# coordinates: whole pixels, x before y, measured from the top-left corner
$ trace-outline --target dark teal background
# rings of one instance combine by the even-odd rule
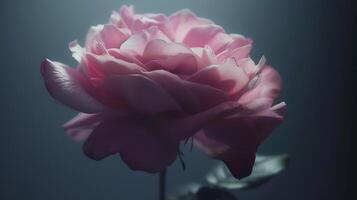
[[[1,90],[0,175],[0,200],[69,200],[73,199],[80,200],[157,199],[157,176],[144,173],[131,171],[115,156],[100,162],[93,161],[82,155],[81,144],[71,141],[60,127],[62,123],[74,116],[75,112],[55,103],[47,93],[40,76],[39,66],[42,60],[46,57],[72,65],[76,64],[67,48],[68,42],[77,38],[82,43],[88,28],[92,25],[106,22],[112,10],[117,10],[123,4],[134,4],[137,12],[162,12],[168,14],[183,8],[189,8],[200,16],[210,18],[223,27],[230,33],[239,33],[252,38],[254,42],[253,57],[256,61],[264,54],[270,64],[280,72],[284,81],[284,91],[281,99],[287,102],[289,110],[286,120],[260,148],[260,152],[269,154],[290,153],[292,161],[289,169],[265,185],[255,190],[238,192],[240,199],[254,200],[258,199],[289,200],[341,199],[345,193],[346,176],[348,168],[347,157],[348,147],[347,128],[342,125],[347,107],[344,103],[347,90],[344,74],[348,73],[349,63],[346,56],[350,55],[348,39],[351,35],[348,28],[351,11],[346,1],[308,0],[220,0],[141,1],[97,0],[1,0],[0,5],[0,86]],[[206,172],[214,162],[195,149],[192,153],[186,153],[185,160],[188,169],[183,172],[178,161],[169,170],[168,186],[170,194],[175,187],[186,182],[203,180]]]

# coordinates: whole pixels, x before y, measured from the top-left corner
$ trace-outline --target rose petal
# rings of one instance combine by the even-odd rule
[[[206,45],[210,46],[213,50],[219,49],[222,46],[231,41],[231,38],[225,34],[223,29],[220,27],[216,25],[199,25],[201,26],[197,26],[190,29],[183,40],[183,43],[190,47],[203,47]]]
[[[250,90],[245,93],[239,98],[238,102],[242,104],[246,104],[254,100],[254,99],[258,99],[262,97],[265,97],[273,99],[277,98],[280,93],[282,85],[281,84],[281,80],[280,76],[276,70],[270,67],[266,66],[261,70],[261,72],[259,75],[259,79],[254,88]]]
[[[186,82],[185,84],[187,88],[189,88],[199,101],[200,106],[201,110],[205,110],[211,108],[229,100],[229,98],[227,94],[223,91],[219,89],[214,88],[210,86],[201,84],[195,83]]]
[[[109,23],[114,25],[119,28],[129,28],[121,17],[119,13],[115,11],[113,11],[110,17],[109,22]]]
[[[127,40],[128,36],[128,32],[124,29],[120,29],[115,26],[115,25],[110,24],[106,24],[104,25],[99,25],[91,27],[87,35],[86,43],[86,47],[87,51],[97,54],[103,54],[103,50],[101,46],[98,44],[101,44],[105,49],[112,48],[119,48],[122,43]]]
[[[190,81],[199,83],[211,86],[222,90],[226,92],[232,96],[236,96],[247,84],[250,78],[246,74],[243,69],[237,66],[234,60],[230,59],[220,66],[214,65],[215,66],[206,67],[190,77],[188,80]]]
[[[134,118],[122,117],[112,117],[105,120],[97,127],[84,144],[83,149],[87,156],[95,160],[99,160],[116,153],[120,153],[122,160],[133,170],[140,170],[152,173],[161,171],[171,164],[176,158],[178,151],[179,142],[169,139],[164,136],[160,135],[160,132],[156,132],[147,121]]]
[[[72,53],[72,57],[79,63],[80,63],[83,55],[85,51],[86,50],[79,45],[77,40],[73,40],[75,41],[71,41],[68,46],[69,46],[69,48]]]
[[[124,5],[119,9],[119,13],[123,21],[126,25],[127,27],[131,27],[134,20],[134,7],[133,5],[127,6],[128,5]]]
[[[249,44],[235,49],[233,50],[225,50],[221,52],[221,53],[217,55],[218,60],[221,62],[229,58],[234,58],[238,63],[239,61],[240,60],[248,57],[252,49],[252,45]]]
[[[115,57],[108,55],[97,55],[89,53],[87,53],[85,62],[87,68],[93,69],[98,72],[105,75],[126,74],[141,73],[142,71],[146,71],[145,69],[139,66],[134,63],[127,62],[123,60],[119,59],[116,59]]]
[[[86,139],[91,134],[93,130],[98,124],[101,120],[102,118],[102,114],[93,114],[79,113],[79,114],[69,121],[63,125],[63,127],[71,138],[77,141],[82,141]]]
[[[153,115],[166,112],[181,113],[182,109],[169,94],[153,81],[141,75],[135,74],[137,75],[121,75],[111,76],[104,80],[103,86],[106,91],[114,97],[126,102],[131,108],[141,113],[149,115]]]
[[[207,46],[203,47],[205,48],[198,47],[192,48],[191,49],[194,53],[198,64],[198,68],[199,70],[208,66],[218,64],[218,61],[216,56],[211,47]]]
[[[85,83],[85,79],[78,71],[67,66],[61,63],[51,61],[47,59],[42,62],[41,68],[41,72],[47,89],[52,96],[54,98],[65,105],[70,107],[81,112],[87,113],[91,113],[100,112],[106,109],[105,107],[85,91],[87,90],[84,87]]]
[[[167,93],[171,95],[175,100],[184,110],[184,111],[189,113],[196,112],[199,110],[199,104],[198,99],[191,90],[187,88],[184,81],[182,80],[177,76],[169,72],[162,70],[154,70],[156,71],[146,72],[143,74],[148,77],[152,80],[153,80],[164,89]]]
[[[175,42],[182,42],[184,38],[190,29],[194,27],[199,25],[212,24],[212,21],[203,20],[202,18],[198,18],[195,14],[188,9],[183,9],[172,14],[169,18],[169,23],[171,26],[172,34]]]

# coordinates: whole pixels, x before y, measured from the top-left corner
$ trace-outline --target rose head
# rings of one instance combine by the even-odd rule
[[[75,69],[47,59],[42,63],[41,72],[48,91],[56,100],[67,106],[80,112],[77,116],[63,126],[74,140],[85,140],[83,147],[84,153],[92,159],[99,160],[114,154],[119,154],[122,160],[133,170],[141,170],[152,173],[161,171],[167,167],[176,159],[181,142],[193,137],[195,145],[213,158],[224,161],[234,176],[240,178],[250,174],[258,146],[283,119],[286,103],[272,104],[281,91],[281,80],[279,74],[272,68],[266,65],[264,56],[256,65],[249,57],[253,41],[240,35],[225,33],[224,29],[207,19],[198,17],[188,10],[181,10],[169,16],[162,14],[134,14],[133,6],[122,6],[119,12],[113,12],[108,23],[91,27],[86,38],[85,47],[81,47],[76,41],[70,42],[69,47],[79,64]]]

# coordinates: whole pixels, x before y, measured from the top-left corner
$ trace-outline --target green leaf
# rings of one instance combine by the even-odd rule
[[[289,156],[285,154],[283,155],[266,156],[260,155],[256,155],[255,163],[251,175],[245,178],[239,180],[233,177],[227,168],[223,163],[218,164],[214,169],[210,171],[206,178],[208,182],[212,185],[228,189],[249,189],[254,188],[264,183],[284,170],[288,166],[289,160]]]

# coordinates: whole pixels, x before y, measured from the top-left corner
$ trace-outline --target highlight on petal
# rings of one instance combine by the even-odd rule
[[[118,28],[114,25],[110,24],[106,24],[104,25],[99,25],[91,27],[87,34],[86,45],[87,51],[97,54],[102,54],[104,53],[103,48],[107,49],[112,48],[119,48],[124,41],[126,41],[129,36],[129,34],[127,30]]]
[[[228,43],[231,39],[229,36],[225,37],[226,36],[222,27],[220,27],[216,25],[202,25],[195,27],[191,28],[185,36],[182,42],[188,46],[191,47],[203,47],[208,44],[211,48],[215,50],[222,46],[226,43]]]
[[[211,65],[215,65],[219,64],[219,63],[215,54],[211,47],[206,45],[205,47],[199,47],[191,48],[192,52],[193,51],[197,61],[198,68],[199,70],[206,67]]]
[[[127,6],[128,5],[124,5],[119,9],[119,13],[123,21],[126,25],[127,27],[131,27],[133,23],[134,19],[134,7],[133,5]]]
[[[138,64],[128,62],[120,59],[116,59],[116,58],[110,55],[97,55],[89,53],[87,53],[85,59],[85,63],[87,68],[90,68],[106,76],[108,75],[125,74],[141,73],[142,71],[146,71],[145,69],[137,65]]]
[[[88,113],[102,112],[106,108],[90,95],[87,92],[84,86],[85,84],[85,80],[83,76],[76,70],[69,67],[61,63],[51,61],[47,59],[42,62],[41,68],[41,72],[46,86],[48,91],[52,96],[54,98],[65,105],[70,107],[81,112]]]
[[[153,81],[141,75],[135,74],[137,75],[119,75],[111,76],[104,80],[103,87],[108,93],[114,97],[126,102],[126,104],[134,110],[143,114],[149,115],[153,115],[157,114],[170,112],[177,113],[182,113],[182,109],[169,94]]]
[[[85,51],[84,48],[79,45],[77,40],[73,40],[75,41],[71,41],[68,46],[69,46],[69,48],[72,53],[72,57],[79,63],[80,63],[83,55]]]
[[[101,120],[103,115],[101,114],[93,114],[79,113],[79,114],[69,121],[63,125],[63,127],[71,138],[77,141],[82,141],[88,138],[88,137],[92,132],[94,128],[98,125]]]
[[[199,20],[195,14],[188,9],[183,9],[172,14],[169,18],[169,23],[170,23],[174,41],[178,42],[182,42],[184,38],[190,29],[201,24],[203,24],[208,23],[202,20]]]
[[[252,49],[252,45],[249,44],[235,49],[233,50],[227,50],[223,51],[219,54],[217,56],[218,60],[222,62],[223,61],[229,58],[233,58],[237,61],[235,62],[239,62],[240,60],[248,57]]]
[[[273,99],[277,98],[281,91],[282,83],[280,76],[276,70],[270,67],[266,66],[261,70],[261,71],[259,75],[259,79],[255,85],[255,87],[250,90],[246,92],[240,97],[238,101],[242,104],[246,104],[250,102],[255,99],[258,99],[262,97],[265,97]]]
[[[230,59],[220,66],[214,65],[215,66],[206,67],[190,77],[188,80],[194,82],[211,86],[222,90],[226,92],[231,96],[235,96],[248,84],[249,78],[242,68],[238,67],[234,60]]]

